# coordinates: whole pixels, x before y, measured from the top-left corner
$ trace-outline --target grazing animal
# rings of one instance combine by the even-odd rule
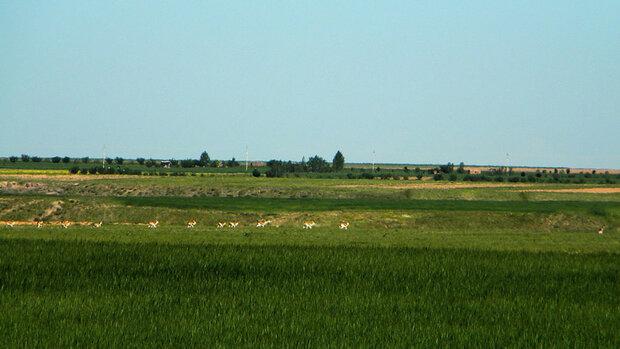
[[[37,228],[42,228],[43,226],[43,222],[39,221],[37,223]]]
[[[272,222],[270,221],[272,220],[260,220],[259,222],[258,220],[256,227],[264,227]]]
[[[602,227],[598,230],[598,234],[602,235],[604,232],[604,228],[606,227]]]
[[[239,222],[230,222],[229,225],[231,228],[236,228],[239,224]]]
[[[102,226],[102,222],[101,221],[98,223],[94,223],[94,227],[96,228],[100,228]]]
[[[225,222],[218,222],[217,227],[218,228],[222,228],[226,227],[227,223]]]
[[[156,221],[152,221],[148,222],[148,228],[157,228],[159,223],[159,222],[157,219]]]
[[[188,221],[187,226],[187,228],[194,228],[197,223],[195,220],[190,220],[192,221]]]
[[[66,229],[73,224],[71,223],[73,222],[67,221],[63,221],[62,223],[61,221],[61,226]]]
[[[349,222],[341,222],[339,227],[343,230],[347,230],[350,224]]]
[[[12,228],[17,223],[13,221],[9,221],[11,222],[6,222],[6,224],[7,226]]]
[[[303,229],[311,229],[317,224],[313,221],[307,221],[303,223]]]

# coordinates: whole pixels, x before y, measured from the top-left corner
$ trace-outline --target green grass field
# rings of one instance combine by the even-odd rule
[[[237,176],[143,178],[106,176],[78,179],[69,176],[0,174],[0,221],[104,221],[104,227],[75,226],[65,229],[47,224],[42,228],[0,225],[0,337],[5,347],[99,346],[103,347],[268,346],[374,346],[619,347],[620,341],[620,194],[613,191],[579,192],[582,188],[614,189],[618,185],[544,185],[444,186],[433,183],[413,187],[390,181],[249,178]],[[240,221],[238,229],[214,227],[219,222]],[[258,219],[272,219],[272,225],[262,229],[253,226]],[[159,229],[147,229],[144,223],[157,218],[162,223]],[[304,219],[318,222],[314,230],[301,229]],[[352,223],[348,231],[337,229],[342,219]],[[188,219],[199,221],[195,229],[184,228]],[[604,225],[605,234],[595,233]],[[544,192],[561,188],[570,191]]]

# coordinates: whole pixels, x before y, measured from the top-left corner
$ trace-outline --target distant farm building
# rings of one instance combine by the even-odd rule
[[[160,164],[162,167],[166,168],[170,168],[172,163],[170,162],[172,161],[166,160],[165,161],[161,161]]]

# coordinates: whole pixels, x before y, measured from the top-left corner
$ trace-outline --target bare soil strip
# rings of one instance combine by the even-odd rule
[[[524,183],[495,183],[491,182],[487,183],[443,183],[427,182],[423,183],[415,182],[417,183],[395,184],[386,183],[376,184],[365,184],[343,185],[336,185],[337,188],[371,188],[406,189],[456,189],[479,188],[490,188],[503,187],[507,188],[516,187],[531,187],[536,184]]]
[[[566,193],[584,193],[607,194],[611,194],[620,193],[620,187],[600,187],[598,188],[581,188],[559,189],[537,189],[521,190],[528,192],[545,192]]]

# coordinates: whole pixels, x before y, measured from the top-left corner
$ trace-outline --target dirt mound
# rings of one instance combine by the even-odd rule
[[[39,216],[39,220],[43,220],[49,217],[57,214],[63,209],[62,205],[64,202],[59,200],[58,201],[54,201],[51,206],[44,211],[44,213]]]

